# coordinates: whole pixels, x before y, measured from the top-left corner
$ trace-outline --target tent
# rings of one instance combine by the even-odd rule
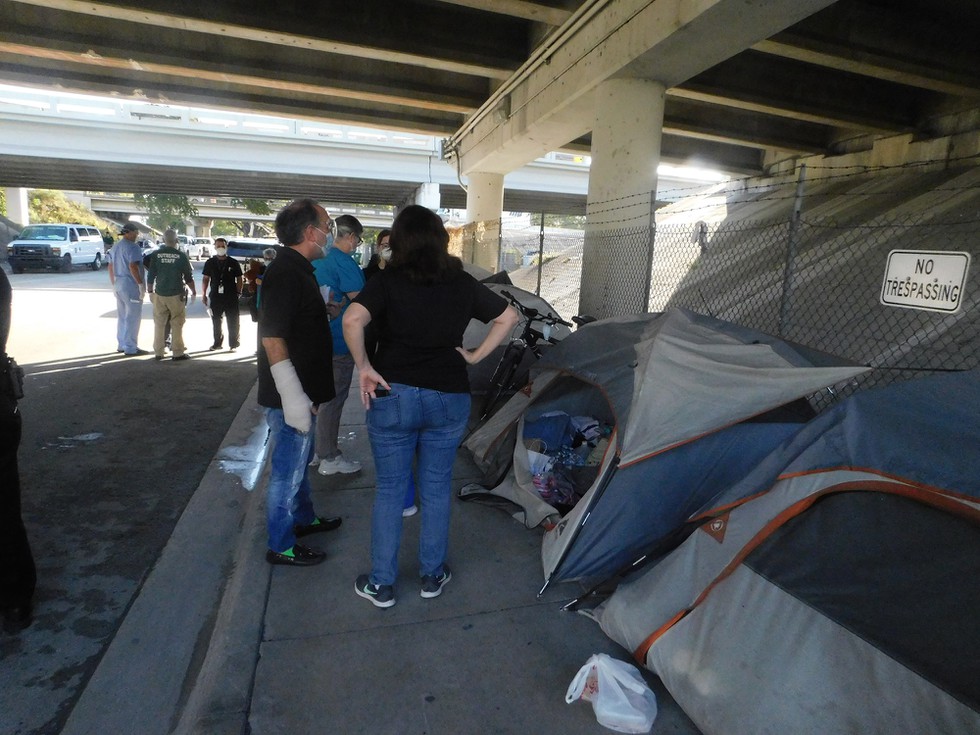
[[[618,317],[588,324],[551,349],[533,369],[530,387],[516,395],[464,443],[486,474],[485,483],[462,488],[460,498],[499,496],[517,505],[516,515],[529,527],[547,526],[541,551],[546,581],[604,579],[657,546],[719,490],[740,480],[777,445],[799,430],[799,418],[778,415],[781,409],[800,398],[864,372],[866,368],[727,322],[680,309],[665,313]],[[611,428],[607,449],[594,466],[579,469],[576,479],[581,498],[571,509],[560,509],[544,500],[536,485],[524,436],[527,425],[556,410],[592,417]]]
[[[816,418],[736,486],[721,494],[700,518],[700,527],[672,552],[636,576],[592,613],[604,631],[662,679],[671,694],[704,733],[980,733],[980,485],[980,371],[923,378],[857,394]]]

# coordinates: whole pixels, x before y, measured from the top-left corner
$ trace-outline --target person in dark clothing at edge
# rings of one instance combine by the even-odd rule
[[[329,245],[333,223],[325,209],[311,199],[298,199],[285,206],[277,215],[275,224],[277,237],[284,246],[276,259],[269,266],[264,276],[258,326],[258,403],[266,408],[267,420],[273,440],[271,468],[267,491],[268,563],[301,566],[317,565],[325,559],[325,553],[296,543],[297,538],[338,528],[342,521],[340,517],[316,516],[311,497],[307,466],[312,457],[317,405],[333,399],[332,341],[327,306],[321,296],[310,261],[323,256]]]
[[[227,240],[219,237],[214,240],[215,254],[204,263],[202,274],[202,286],[203,302],[206,307],[210,306],[213,329],[213,342],[209,350],[213,351],[221,349],[223,344],[222,317],[226,319],[228,327],[229,347],[233,353],[240,345],[240,325],[239,298],[242,290],[243,274],[240,262],[227,255]]]
[[[17,376],[13,375],[15,369],[6,353],[6,345],[11,323],[12,290],[6,274],[0,268],[0,611],[3,617],[3,627],[7,632],[15,633],[30,625],[32,618],[32,600],[36,585],[36,569],[21,515],[21,493],[17,455],[21,437],[22,421],[17,402],[19,392],[16,388]]]
[[[518,321],[518,314],[506,301],[464,271],[460,260],[448,254],[449,237],[438,214],[418,205],[409,205],[394,220],[390,240],[392,256],[389,266],[368,282],[349,307],[343,320],[344,335],[358,368],[361,397],[367,411],[367,426],[377,474],[377,488],[372,512],[370,573],[357,576],[354,592],[382,609],[394,605],[406,481],[417,456],[421,519],[419,550],[420,597],[436,598],[452,576],[446,560],[450,517],[452,468],[471,411],[467,366],[483,360],[510,332]],[[473,349],[462,348],[462,337],[471,318],[494,323],[480,345]],[[364,339],[364,328],[377,319],[379,343],[375,355],[367,356]]]

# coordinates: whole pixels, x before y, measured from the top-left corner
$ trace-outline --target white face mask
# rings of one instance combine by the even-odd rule
[[[391,260],[392,252],[390,247],[383,247],[380,252],[380,258],[385,261]]]
[[[215,249],[215,251],[218,256],[222,256],[226,255],[228,249],[224,248],[220,248],[220,247]]]
[[[321,251],[321,257],[326,257],[327,253],[334,243],[334,237],[332,232],[326,232],[315,226],[314,229],[325,235],[325,242],[322,246],[314,242]]]
[[[270,258],[265,258],[264,261],[266,265],[270,264],[272,261],[272,259]]]

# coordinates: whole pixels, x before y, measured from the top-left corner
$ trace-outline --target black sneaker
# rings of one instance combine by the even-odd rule
[[[318,564],[324,561],[327,555],[324,552],[315,550],[296,544],[282,553],[267,549],[266,560],[271,564],[298,566],[310,566]]]
[[[369,600],[375,606],[381,608],[387,608],[393,606],[395,603],[393,592],[393,587],[389,585],[375,585],[370,583],[369,576],[365,574],[359,576],[355,582],[354,588],[357,595]]]
[[[296,537],[303,537],[312,534],[334,530],[339,527],[342,523],[341,517],[327,517],[317,516],[311,524],[294,526],[294,532]]]
[[[436,597],[440,595],[444,586],[451,580],[451,572],[447,564],[443,564],[443,570],[442,574],[437,576],[429,575],[423,576],[421,581],[422,585],[421,587],[420,596],[427,599]]]

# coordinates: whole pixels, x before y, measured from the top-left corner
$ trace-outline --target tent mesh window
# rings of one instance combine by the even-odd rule
[[[980,528],[975,522],[904,497],[879,492],[840,492],[824,497],[803,514],[786,523],[744,561],[747,567],[939,686],[971,708],[980,710],[980,629],[976,622],[980,603]]]

